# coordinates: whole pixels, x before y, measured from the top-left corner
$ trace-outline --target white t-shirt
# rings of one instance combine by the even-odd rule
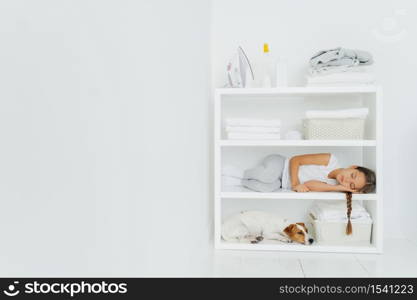
[[[329,161],[327,165],[303,165],[299,167],[298,176],[299,180],[301,184],[311,180],[316,180],[327,183],[327,184],[336,185],[337,181],[333,179],[328,178],[328,174],[332,171],[336,169],[340,168],[337,158],[331,153]],[[286,159],[283,173],[282,182],[282,189],[291,190],[291,181],[289,167],[289,159]]]

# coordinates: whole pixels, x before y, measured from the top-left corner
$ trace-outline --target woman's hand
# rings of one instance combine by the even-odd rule
[[[298,187],[301,186],[306,186],[308,190],[308,191],[317,192],[351,192],[353,193],[358,192],[342,185],[333,185],[325,183],[320,181],[314,180],[309,180],[311,181],[304,182],[304,184],[294,186],[293,190],[297,191]]]
[[[349,192],[354,193],[358,191],[354,190],[353,190],[345,186],[341,185],[336,185],[337,190],[343,192]]]
[[[308,192],[311,190],[304,184],[299,184],[295,186],[292,189],[297,192]]]

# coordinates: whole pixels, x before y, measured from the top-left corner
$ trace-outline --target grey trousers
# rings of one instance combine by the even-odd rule
[[[273,154],[268,156],[264,158],[260,165],[256,166],[255,168],[249,169],[244,172],[244,176],[242,180],[242,185],[252,190],[260,192],[271,192],[281,188],[282,182],[282,176],[285,164],[286,158],[282,156],[277,154]]]

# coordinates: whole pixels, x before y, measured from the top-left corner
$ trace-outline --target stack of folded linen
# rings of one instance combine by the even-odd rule
[[[376,81],[370,66],[373,64],[373,59],[371,54],[365,51],[340,48],[325,50],[316,53],[310,60],[310,67],[309,74],[307,77],[307,84],[310,86],[321,86],[325,85],[330,86],[349,85],[372,84]]]
[[[347,221],[346,204],[345,202],[325,201],[321,202],[317,202],[310,210],[310,214],[317,220],[322,221]],[[362,221],[371,220],[371,216],[361,204],[356,202],[352,202],[351,221]]]
[[[254,139],[259,140],[263,140],[280,139],[280,133],[281,121],[277,119],[269,120],[257,119],[233,118],[229,118],[225,120],[225,128],[227,135],[227,139],[240,140],[249,140]]]
[[[353,109],[331,110],[310,110],[305,112],[306,119],[346,119],[350,118],[361,119],[366,119],[367,116],[369,112],[369,108],[357,108]]]

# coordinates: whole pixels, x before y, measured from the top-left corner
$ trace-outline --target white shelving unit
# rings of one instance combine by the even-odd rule
[[[290,87],[265,89],[261,88],[241,89],[216,89],[214,103],[214,148],[214,240],[216,249],[245,250],[267,250],[364,253],[382,253],[382,204],[383,188],[382,167],[382,91],[379,86],[353,86],[351,87]],[[288,157],[304,153],[328,152],[335,153],[341,163],[347,166],[355,164],[371,168],[377,172],[377,191],[373,194],[353,194],[353,201],[362,201],[373,218],[373,227],[370,245],[342,245],[338,246],[313,244],[309,246],[274,242],[254,244],[234,243],[224,242],[221,237],[221,225],[224,218],[241,210],[260,209],[278,212],[284,217],[307,223],[307,209],[316,200],[345,201],[345,195],[341,193],[297,193],[290,191],[282,191],[270,193],[256,193],[240,187],[222,188],[221,179],[221,170],[223,165],[231,164],[246,168],[252,167],[262,158],[271,153],[278,153]],[[365,125],[365,140],[227,140],[222,121],[228,117],[278,118],[282,120],[282,132],[295,129],[301,130],[301,121],[307,109],[336,109],[368,107],[370,112]]]

